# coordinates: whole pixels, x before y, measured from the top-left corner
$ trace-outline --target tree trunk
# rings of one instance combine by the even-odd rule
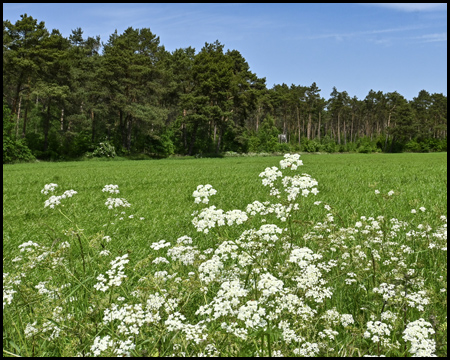
[[[398,138],[394,135],[392,140],[390,148],[389,153],[392,153],[393,151],[394,145],[397,139]]]
[[[13,115],[16,115],[17,107],[19,101],[20,93],[21,82],[22,74],[19,77],[19,81],[17,85],[16,90],[15,96],[13,101],[12,112]]]
[[[95,129],[96,131],[95,127],[94,116],[94,112],[92,108],[90,112],[91,122],[91,127],[92,131],[91,142],[94,143],[95,141]]]
[[[319,112],[318,123],[318,139],[320,142],[321,134],[320,132],[321,128],[321,112]]]
[[[196,138],[196,135],[198,127],[198,123],[199,122],[195,121],[193,130],[191,135],[191,139],[189,147],[188,155],[190,156],[192,155],[195,142]]]
[[[183,142],[184,150],[187,151],[187,142],[186,125],[185,121],[186,113],[186,109],[184,109],[183,112],[182,132]]]
[[[22,138],[25,138],[26,134],[27,117],[28,113],[28,108],[29,102],[27,101],[25,105],[25,111],[23,123],[22,132]],[[29,97],[28,95],[28,99],[29,101]]]
[[[307,133],[307,139],[310,140],[311,134],[311,127],[312,119],[312,115],[310,112],[308,116]]]
[[[218,140],[216,150],[216,154],[219,154],[220,150],[220,148],[221,144],[224,131],[223,132],[223,127],[222,125],[219,131]]]
[[[260,117],[261,106],[259,104],[256,118],[256,132],[258,132],[259,125],[259,121]]]
[[[340,135],[340,112],[338,112],[338,116],[337,129],[337,134],[338,142],[339,146],[341,144]]]
[[[344,141],[344,145],[348,144],[347,143],[346,125],[346,122],[344,117],[343,125],[343,129]]]
[[[128,119],[129,115],[127,114],[124,120],[123,115],[124,117],[124,115],[122,111],[120,111],[120,120],[122,140],[122,146],[125,150],[127,147],[127,129]]]
[[[133,116],[129,115],[127,117],[127,136],[126,140],[127,140],[126,144],[126,148],[129,152],[131,148],[131,144],[132,126],[132,117]]]
[[[45,117],[44,118],[44,139],[43,150],[45,153],[48,149],[48,136],[50,124],[50,119],[51,113],[50,108],[51,110],[50,104],[51,106],[51,99],[49,99],[48,102],[47,113]]]
[[[350,134],[350,142],[354,141],[353,138],[353,132],[354,122],[354,118],[355,116],[353,112],[352,115],[351,125]]]
[[[62,109],[61,112],[60,125],[60,129],[62,133],[64,130],[63,123],[64,125],[64,109]],[[70,130],[69,127],[68,130]]]
[[[22,100],[22,96],[20,96],[18,107],[17,116],[17,117],[15,130],[16,134],[15,133],[16,137],[15,136],[16,140],[18,138],[19,124],[20,118],[21,104]]]
[[[301,136],[300,119],[299,108],[297,105],[296,109],[297,107],[297,114],[298,130],[298,138],[299,146],[301,146]]]

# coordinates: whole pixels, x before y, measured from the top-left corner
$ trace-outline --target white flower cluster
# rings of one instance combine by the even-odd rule
[[[319,265],[326,270],[336,265],[335,263],[331,263],[326,266],[322,264],[317,264],[311,263],[323,257],[322,255],[313,253],[313,251],[308,248],[303,248],[299,249],[297,248],[292,250],[290,257],[288,261],[296,264],[302,269],[297,276],[293,276],[292,279],[297,282],[297,287],[306,291],[305,293],[305,297],[313,297],[316,303],[322,303],[324,298],[331,298],[332,293],[330,287],[323,287],[328,282],[322,278],[322,273]]]
[[[208,233],[210,229],[216,226],[221,226],[226,225],[230,226],[234,224],[240,225],[249,219],[246,213],[240,210],[232,210],[225,212],[221,209],[217,209],[214,205],[204,209],[192,220],[192,224],[197,228],[197,231],[201,232]]]
[[[287,221],[287,218],[292,210],[299,210],[299,204],[290,204],[286,206],[279,203],[271,204],[267,202],[262,203],[258,201],[255,201],[251,204],[247,204],[246,211],[249,215],[253,216],[257,214],[262,215],[275,214],[276,218],[281,220],[283,222]],[[263,221],[267,221],[264,218]]]
[[[104,292],[110,288],[108,287],[115,286],[120,286],[122,282],[122,279],[128,277],[124,273],[123,269],[125,264],[129,262],[127,258],[129,254],[125,254],[125,255],[117,257],[111,263],[111,269],[106,272],[109,278],[107,285],[106,282],[107,280],[103,274],[100,274],[96,279],[100,281],[93,287],[97,290]]]
[[[253,233],[256,235],[262,240],[263,240],[267,242],[276,242],[279,238],[277,234],[281,234],[283,230],[277,226],[273,224],[265,224],[260,227],[260,229]]]
[[[219,318],[229,315],[233,316],[239,313],[238,306],[241,298],[245,297],[248,293],[239,279],[234,279],[232,280],[227,280],[222,283],[216,295],[211,302],[208,303],[199,307],[195,314],[198,315],[209,315],[206,321],[210,322]],[[244,334],[235,327],[229,329],[229,332],[242,335],[239,337],[246,337],[246,330]],[[245,315],[241,315],[242,318]]]
[[[37,321],[32,322],[34,323],[27,323],[26,327],[24,331],[25,337],[28,338],[29,338],[37,334],[39,331],[35,326],[37,325]]]
[[[108,192],[112,194],[117,194],[119,193],[118,186],[119,185],[115,185],[111,184],[109,185],[105,185],[103,189],[102,188],[102,192]]]
[[[38,289],[38,293],[42,295],[47,293],[49,298],[54,299],[56,298],[55,291],[47,289],[45,285],[49,282],[47,281],[41,281],[43,282],[39,282],[39,284],[34,287],[37,289]]]
[[[389,337],[392,329],[392,325],[384,323],[380,321],[369,321],[367,324],[367,330],[364,334],[364,338],[369,338],[375,343],[381,342],[384,346],[385,345],[389,344]]]
[[[55,190],[57,186],[58,188],[58,185],[53,183],[49,183],[51,184],[47,184],[43,187],[45,188],[41,190],[41,193],[46,195],[50,192],[56,191]]]
[[[288,167],[292,169],[290,170],[296,170],[298,166],[302,166],[303,165],[302,160],[299,160],[300,156],[299,154],[285,154],[284,157],[285,159],[280,161],[280,165],[281,169],[284,169]]]
[[[247,213],[240,210],[230,210],[225,213],[225,218],[227,222],[227,225],[230,226],[234,224],[235,222],[238,226],[248,220],[248,218]]]
[[[273,183],[277,178],[282,176],[282,172],[276,167],[275,166],[271,167],[267,167],[264,171],[259,174],[259,177],[262,177],[262,184],[265,186],[270,185],[268,186],[273,187]]]
[[[275,181],[282,176],[282,183],[284,190],[288,195],[287,200],[291,202],[295,201],[299,195],[306,197],[312,192],[315,196],[319,192],[317,188],[315,188],[319,183],[308,174],[296,175],[293,177],[287,176],[283,176],[282,172],[276,167],[267,167],[264,172],[260,173],[259,176],[263,178],[262,182],[264,186],[270,186],[270,195],[280,198],[281,196],[281,190],[275,186]],[[285,154],[285,159],[280,161],[280,165],[281,169],[289,168],[292,170],[297,170],[298,166],[304,165],[299,159],[300,155],[296,154]],[[253,203],[249,210],[256,213],[258,210],[263,211],[260,203]]]
[[[293,350],[294,354],[303,356],[304,357],[316,357],[320,350],[319,345],[316,343],[305,342],[300,348],[297,348]]]
[[[258,201],[254,201],[253,203],[247,205],[246,210],[247,213],[252,216],[259,214],[265,215],[267,214],[266,209],[266,205],[269,205],[269,202],[262,203]]]
[[[376,293],[382,294],[384,300],[387,301],[390,299],[394,302],[399,302],[406,301],[406,304],[410,307],[415,308],[420,311],[424,311],[424,305],[428,305],[430,303],[429,299],[426,295],[426,292],[422,290],[415,291],[405,291],[403,287],[398,285],[382,283],[378,287],[372,289]]]
[[[166,240],[160,240],[159,242],[155,242],[150,245],[150,247],[154,250],[158,250],[165,247],[171,246],[171,244],[170,242],[166,242]]]
[[[185,265],[193,265],[196,257],[200,252],[195,246],[186,245],[182,245],[183,243],[182,241],[181,243],[177,241],[178,245],[173,247],[167,251],[167,255],[171,257],[172,260],[181,262]]]
[[[3,273],[3,310],[6,304],[10,305],[13,299],[14,293],[17,293],[17,291],[13,290],[11,283],[11,281],[7,278],[9,277],[9,273]]]
[[[258,281],[257,286],[258,290],[262,291],[262,296],[264,297],[268,297],[277,293],[282,293],[283,291],[283,281],[278,279],[269,273],[264,273],[266,274],[261,274],[260,280]]]
[[[291,251],[290,257],[288,261],[291,262],[298,264],[303,270],[311,261],[322,258],[322,255],[318,254],[316,254],[310,249],[306,247],[302,247],[304,248],[298,248]]]
[[[44,207],[49,207],[53,209],[53,208],[61,203],[61,199],[64,199],[68,197],[72,197],[73,195],[78,193],[76,191],[71,189],[66,191],[61,195],[57,196],[53,195],[47,200],[45,202]],[[50,192],[54,191],[58,185],[56,184],[50,183],[52,184],[46,184],[44,187],[40,192],[46,195]]]
[[[113,209],[119,207],[130,207],[131,205],[125,199],[121,198],[108,198],[105,204],[108,208],[109,209]]]
[[[31,240],[29,241],[24,243],[18,246],[20,250],[20,252],[25,252],[23,251],[29,252],[33,252],[34,250],[34,248],[39,248],[39,246],[38,244],[31,241]]]
[[[216,279],[216,278],[220,273],[224,266],[223,262],[220,259],[217,255],[212,255],[214,256],[210,259],[202,263],[199,267],[199,279],[207,284],[211,282]]]
[[[161,318],[160,309],[166,302],[166,295],[161,296],[158,293],[154,294],[150,294],[145,309],[141,303],[132,305],[126,304],[119,306],[113,303],[110,309],[105,309],[103,316],[103,324],[107,325],[112,322],[116,321],[120,322],[117,328],[118,333],[128,335],[138,335],[142,326],[144,325],[160,323]]]
[[[385,321],[389,321],[394,324],[397,318],[397,315],[392,312],[388,310],[381,313],[381,320]]]
[[[288,201],[292,202],[297,198],[299,194],[306,197],[312,192],[315,196],[319,191],[313,187],[318,185],[318,182],[309,175],[307,174],[302,174],[302,176],[296,175],[293,177],[289,177],[287,176],[282,179],[282,183],[286,192],[288,193]]]
[[[221,324],[221,328],[227,332],[232,334],[241,339],[245,341],[247,338],[248,330],[245,328],[240,328],[236,322],[232,322],[231,324],[227,324],[226,322],[222,322]]]
[[[208,196],[214,195],[218,192],[209,184],[205,185],[198,185],[196,190],[194,191],[192,195],[195,199],[194,201],[196,204],[201,203],[208,204],[209,200]]]
[[[409,352],[415,357],[436,357],[434,353],[436,349],[436,342],[432,339],[428,339],[429,335],[433,335],[435,332],[430,323],[425,321],[425,320],[421,318],[418,320],[414,321],[407,324],[406,328],[403,333],[403,340],[411,342],[411,346]]]
[[[119,357],[124,357],[122,356],[130,357],[131,353],[130,351],[134,349],[135,345],[132,340],[132,337],[124,341],[120,340],[113,340],[110,335],[105,335],[107,336],[101,337],[97,336],[94,340],[94,342],[90,349],[91,349],[93,356],[100,356],[102,352],[106,351],[109,347],[111,349],[112,353]],[[89,352],[86,356],[90,356]]]
[[[186,319],[184,315],[183,315],[178,312],[169,315],[168,319],[164,323],[168,331],[181,331],[185,333],[185,337],[187,341],[191,340],[198,345],[199,343],[207,340],[208,334],[204,332],[206,332],[206,325],[203,324],[204,321],[201,321],[195,325],[187,323],[183,324],[182,321]]]
[[[395,297],[396,293],[395,289],[396,289],[395,285],[393,284],[382,283],[378,286],[380,287],[373,288],[373,291],[382,295],[384,301],[388,301],[391,298]]]
[[[264,318],[266,314],[265,308],[258,306],[258,301],[253,300],[249,300],[246,304],[240,307],[237,316],[238,319],[244,321],[246,327],[254,329],[257,328],[263,328],[263,329],[267,326],[267,322]]]

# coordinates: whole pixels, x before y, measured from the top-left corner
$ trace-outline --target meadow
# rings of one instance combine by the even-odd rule
[[[446,356],[447,350],[447,234],[447,153],[405,154],[306,154],[298,157],[239,157],[215,159],[171,159],[144,161],[95,161],[4,165],[3,170],[3,342],[4,356],[350,356],[379,355],[394,356]]]

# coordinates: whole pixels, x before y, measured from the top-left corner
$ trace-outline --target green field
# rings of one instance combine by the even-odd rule
[[[245,211],[246,205],[255,201],[277,201],[261,183],[260,173],[267,167],[278,166],[282,157],[243,157],[212,159],[173,159],[142,161],[99,161],[3,165],[3,239],[4,279],[4,355],[39,356],[64,356],[101,354],[107,356],[128,338],[133,346],[123,345],[131,356],[219,354],[223,356],[285,355],[356,356],[367,354],[401,356],[415,352],[412,342],[405,342],[402,337],[408,322],[423,319],[434,326],[435,354],[446,356],[446,249],[442,216],[447,216],[447,153],[404,154],[360,154],[302,155],[303,165],[295,173],[307,173],[318,181],[318,194],[298,198],[299,209],[285,223],[270,215],[264,220],[256,216],[242,225],[216,227],[207,234],[197,232],[191,221],[193,212],[212,205],[225,211],[236,209]],[[277,301],[285,301],[280,292],[266,299],[259,290],[260,275],[266,271],[283,280],[285,287],[291,289],[294,280],[289,274],[300,272],[285,265],[296,247],[306,247],[323,256],[320,268],[333,294],[322,302],[305,294],[312,290],[299,286],[293,293],[308,305],[316,315],[303,319],[305,326],[292,322],[288,331],[285,324],[293,315],[284,307],[279,318],[271,320],[267,315]],[[203,279],[202,264],[223,241],[238,239],[244,230],[257,229],[264,223],[272,223],[284,229],[285,239],[252,254],[254,261],[237,270],[235,257],[223,259],[222,274],[209,283]],[[102,324],[103,312],[124,296],[123,304],[146,304],[149,294],[160,293],[165,286],[168,296],[178,300],[177,310],[186,317],[171,329],[166,320],[176,313],[171,309],[159,310],[161,319],[129,334],[112,322]],[[194,315],[198,307],[217,302],[220,286],[234,276],[242,280],[241,287],[249,293],[239,299],[240,311],[259,298],[259,308],[266,312],[261,323],[252,325],[235,314],[200,323],[207,315]],[[156,250],[149,245],[164,239],[174,247],[182,235],[192,236],[191,252],[206,252],[193,263],[186,264],[174,255],[168,264],[151,262],[159,257],[167,257],[167,248]],[[111,260],[128,253],[129,264],[125,267],[126,281],[104,292],[93,289],[99,276],[109,269]],[[407,304],[397,294],[384,304],[378,290],[383,283],[401,284],[401,291],[428,298],[423,310]],[[366,336],[369,321],[379,320],[382,312],[387,310],[396,315],[390,324],[390,334],[378,342]],[[41,194],[44,184],[58,183],[57,196],[70,189],[78,192],[71,198],[63,199],[55,209],[43,208],[50,195]],[[106,184],[118,185],[121,193],[112,197],[126,198],[132,206],[119,211],[108,210],[104,203],[112,195],[101,191]],[[206,206],[194,204],[193,191],[201,184],[211,184],[217,192]],[[354,320],[352,325],[332,326],[320,317],[334,308],[340,313],[351,314]],[[381,228],[369,223],[367,233],[354,234],[355,225],[363,216],[378,218]],[[30,241],[40,245],[40,250],[19,253],[18,246]],[[57,296],[52,298],[48,291],[39,293],[35,286],[43,282]],[[154,275],[155,271],[167,271],[169,275],[162,284]],[[97,348],[93,345],[97,337],[112,342]],[[5,289],[14,291],[12,301],[5,305]],[[361,251],[366,253],[370,268],[356,254]],[[14,278],[21,270],[25,273],[20,282],[14,283]],[[58,243],[70,242],[70,249],[58,249]],[[110,250],[109,258],[97,255],[103,249]],[[52,264],[49,258],[59,258],[64,265]],[[325,261],[337,261],[327,272]],[[355,298],[356,285],[365,290]],[[406,222],[397,227],[391,218]],[[248,335],[241,334],[233,326],[240,326]],[[107,244],[101,239],[107,235],[113,239]],[[27,324],[37,329],[30,336]],[[57,306],[62,307],[61,314],[53,313]],[[404,262],[394,270],[396,261]],[[169,276],[176,272],[180,280]],[[338,336],[325,331],[338,331]],[[331,210],[324,209],[324,204],[331,206]],[[49,338],[52,331],[58,334]]]

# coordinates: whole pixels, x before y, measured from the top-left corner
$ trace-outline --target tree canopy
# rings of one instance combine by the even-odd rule
[[[41,159],[73,159],[100,153],[97,149],[100,143],[108,143],[120,156],[142,154],[156,158],[171,155],[221,154],[225,152],[318,151],[398,152],[403,151],[447,151],[447,98],[442,94],[422,90],[410,102],[397,92],[386,93],[370,90],[364,99],[351,98],[346,91],[339,91],[335,86],[327,98],[320,95],[321,90],[315,82],[308,86],[297,84],[277,84],[267,89],[265,78],[259,78],[239,51],[227,49],[218,41],[207,43],[198,52],[191,47],[167,51],[157,35],[148,28],[136,29],[129,27],[121,35],[116,31],[102,44],[99,36],[84,38],[82,28],[75,28],[67,39],[57,30],[48,31],[43,23],[24,13],[15,23],[3,20],[3,118],[4,163],[16,160]]]

